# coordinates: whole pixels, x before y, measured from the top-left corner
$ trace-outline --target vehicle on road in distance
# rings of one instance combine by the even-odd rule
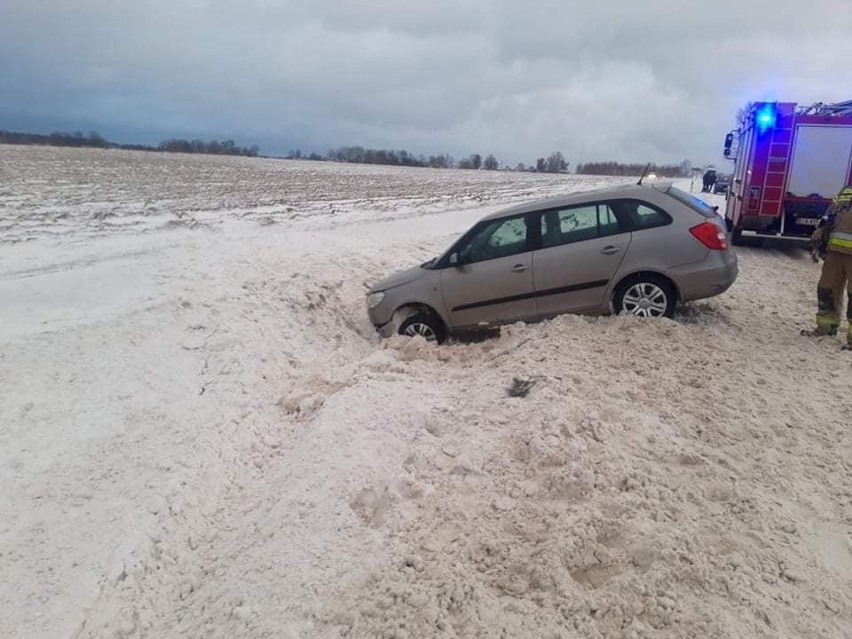
[[[722,174],[718,174],[714,185],[713,192],[715,194],[727,194],[730,188],[731,182],[731,176]]]

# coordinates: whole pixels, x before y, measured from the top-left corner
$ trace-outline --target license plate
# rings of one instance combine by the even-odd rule
[[[795,222],[799,225],[816,226],[820,220],[818,218],[796,218]]]

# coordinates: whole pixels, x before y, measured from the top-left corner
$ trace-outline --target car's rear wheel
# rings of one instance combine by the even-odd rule
[[[613,303],[615,314],[624,313],[644,317],[673,317],[677,303],[674,287],[664,278],[651,274],[632,277],[620,284],[614,296]]]
[[[428,313],[422,312],[418,312],[404,320],[400,325],[398,331],[400,335],[412,337],[419,336],[431,342],[442,343],[447,339],[447,333],[442,323],[439,319]]]

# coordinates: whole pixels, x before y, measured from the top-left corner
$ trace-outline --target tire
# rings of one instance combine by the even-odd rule
[[[732,234],[731,241],[732,245],[754,248],[759,248],[763,246],[765,242],[765,238],[761,237],[755,237],[751,236],[743,237],[741,229],[735,229]]]
[[[626,313],[643,317],[662,317],[673,318],[677,302],[675,290],[671,283],[663,277],[651,274],[634,276],[627,279],[618,286],[613,297],[613,307],[616,314]]]
[[[732,232],[732,236],[731,240],[733,246],[739,246],[743,245],[742,233],[741,229],[734,229]]]
[[[404,320],[399,326],[398,333],[400,335],[412,337],[419,335],[428,341],[435,342],[441,344],[445,342],[447,338],[447,332],[443,324],[439,319],[432,315],[424,312],[418,312]]]

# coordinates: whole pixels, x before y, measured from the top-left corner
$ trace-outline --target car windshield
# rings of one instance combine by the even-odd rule
[[[705,217],[709,218],[713,218],[718,215],[717,211],[711,207],[705,202],[699,198],[677,188],[673,186],[665,192],[669,195]]]

